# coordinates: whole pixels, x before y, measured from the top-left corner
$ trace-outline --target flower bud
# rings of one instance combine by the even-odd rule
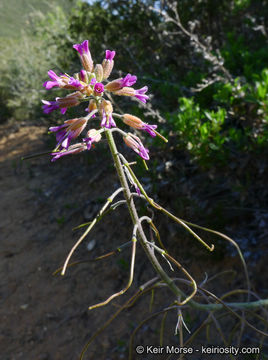
[[[111,102],[106,100],[103,100],[100,106],[100,116],[102,120],[101,123],[101,127],[111,128],[116,126],[116,124],[112,116],[113,111],[113,107]]]
[[[73,48],[78,51],[83,68],[87,71],[91,72],[93,69],[93,62],[89,48],[88,40],[86,40],[81,43],[82,44],[77,44],[73,45]]]
[[[103,71],[103,80],[108,78],[110,75],[112,71],[114,65],[114,61],[112,60],[108,60],[104,59],[102,63]]]
[[[88,83],[88,72],[84,70],[81,70],[79,74],[79,77],[80,81],[85,82],[83,83]]]
[[[95,73],[97,82],[101,82],[103,79],[103,68],[101,64],[97,64],[95,67],[94,72]]]
[[[103,79],[107,79],[111,73],[112,69],[113,69],[114,63],[113,59],[115,55],[115,51],[106,50],[106,56],[102,63],[103,71]]]
[[[93,91],[92,87],[88,85],[84,87],[83,92],[84,93],[88,96],[92,95]]]
[[[87,72],[88,79],[88,83],[91,84],[92,84],[92,80],[95,79],[96,81],[96,77],[95,73],[93,73]]]

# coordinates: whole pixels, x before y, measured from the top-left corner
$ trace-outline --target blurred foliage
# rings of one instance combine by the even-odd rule
[[[41,99],[47,95],[41,84],[47,79],[47,70],[58,68],[57,54],[62,42],[66,43],[66,38],[68,38],[68,25],[66,13],[60,6],[55,6],[55,0],[49,5],[44,2],[34,3],[41,8],[46,6],[46,12],[36,9],[28,4],[21,15],[25,19],[24,28],[21,32],[18,26],[17,30],[17,34],[9,32],[9,37],[0,39],[0,50],[1,48],[0,62],[1,84],[0,84],[1,122],[5,121],[7,118],[12,117],[20,121],[29,119],[33,120],[38,117],[43,116],[40,105]],[[26,18],[26,12],[29,7],[33,11],[28,13]]]

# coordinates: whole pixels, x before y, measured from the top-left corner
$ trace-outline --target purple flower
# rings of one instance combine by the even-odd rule
[[[72,77],[69,77],[65,75],[58,76],[54,71],[50,70],[48,73],[49,77],[54,81],[47,81],[42,85],[48,90],[56,86],[57,87],[69,89],[76,89],[81,90],[83,89],[83,85],[77,80]]]
[[[60,108],[59,103],[56,101],[50,101],[42,100],[42,101],[44,105],[42,106],[44,113],[48,114],[55,110]],[[60,110],[62,114],[66,114],[65,113],[67,110],[67,108],[61,108],[61,110]]]
[[[49,77],[54,81],[47,81],[42,85],[48,90],[56,86],[64,85],[64,83],[62,79],[57,75],[56,74],[53,70],[49,70],[48,73]]]
[[[147,92],[148,88],[149,87],[145,86],[143,88],[136,90],[133,88],[127,86],[115,91],[115,94],[121,96],[134,96],[142,102],[145,103],[150,98],[146,95],[143,95]],[[109,90],[109,89],[108,85],[112,83],[110,83],[106,85],[106,89]]]
[[[71,145],[68,150],[64,149],[60,151],[56,152],[53,152],[49,155],[51,155],[54,157],[50,160],[53,162],[62,157],[68,155],[79,153],[85,150],[86,150],[86,145],[82,143],[78,143],[78,144]]]
[[[127,146],[131,148],[139,155],[145,160],[149,160],[149,150],[144,147],[140,139],[136,136],[130,133],[128,133],[128,135],[123,138]]]
[[[91,72],[93,69],[93,62],[90,51],[89,50],[88,40],[86,40],[81,43],[82,44],[75,44],[74,43],[73,48],[79,52],[80,58],[83,66],[85,70]]]
[[[68,84],[64,87],[66,88],[73,89],[75,89],[81,90],[85,87],[79,82],[80,81],[72,77],[70,77],[69,80]]]
[[[101,83],[95,83],[94,88],[95,94],[96,92],[99,96],[102,92],[103,94],[104,89],[104,85]]]
[[[106,55],[105,59],[107,60],[111,60],[109,61],[113,60],[114,57],[116,53],[115,51],[106,50]]]
[[[135,89],[135,94],[134,96],[141,101],[141,102],[146,103],[146,101],[150,98],[146,95],[143,95],[148,91],[148,87],[146,86],[145,86],[143,88],[136,90]]]
[[[113,69],[114,63],[113,59],[116,53],[115,51],[106,50],[106,56],[102,63],[103,73],[102,79],[104,80],[108,78],[111,73],[112,69]]]
[[[121,83],[121,87],[127,87],[131,86],[135,84],[137,80],[137,77],[133,75],[129,74],[128,74],[120,81]]]
[[[88,40],[84,40],[81,44],[75,44],[74,43],[73,48],[79,52],[79,53],[81,57],[84,53],[88,53],[89,51],[89,43],[88,45],[89,41]]]
[[[84,138],[83,141],[86,145],[87,146],[87,150],[90,150],[93,142],[99,142],[101,138],[101,136],[100,132],[95,129],[90,129],[87,134],[87,138]]]
[[[43,104],[43,111],[47,114],[48,114],[53,111],[60,108],[61,109],[61,113],[64,114],[67,110],[68,107],[72,107],[77,105],[80,103],[80,99],[83,98],[83,94],[81,92],[77,91],[63,98],[56,97],[55,101],[50,101],[42,100]]]
[[[116,124],[112,116],[112,113],[106,113],[103,109],[102,114],[102,116],[101,127],[109,128],[114,127],[116,127]]]
[[[154,131],[153,130],[157,128],[157,125],[150,125],[145,123],[139,118],[133,115],[129,114],[124,114],[123,117],[123,122],[128,125],[135,129],[144,130],[149,133],[152,137],[155,137],[156,135]]]
[[[77,118],[79,119],[74,119],[65,121],[63,125],[58,126],[49,128],[49,131],[54,132],[56,133],[56,137],[57,143],[56,148],[59,146],[68,150],[71,140],[79,136],[80,134],[84,129],[86,125],[88,120],[85,118]]]
[[[151,125],[144,123],[142,127],[140,128],[143,130],[144,130],[149,133],[152,137],[155,137],[156,135],[154,131],[153,130],[157,128],[157,125]]]
[[[112,116],[113,110],[113,108],[111,102],[106,100],[103,100],[100,106],[100,110],[102,118],[101,125],[101,127],[109,128],[114,127],[116,127],[116,124]]]

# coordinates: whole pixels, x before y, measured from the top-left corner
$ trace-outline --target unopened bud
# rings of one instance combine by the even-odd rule
[[[92,87],[88,85],[86,86],[85,87],[83,91],[87,96],[88,96],[92,95],[93,91]]]
[[[80,81],[85,82],[83,83],[88,83],[88,72],[84,70],[81,70],[79,74],[79,77]]]
[[[93,78],[96,78],[95,73],[87,72],[88,82],[89,84],[91,82]]]
[[[101,82],[103,79],[103,68],[101,64],[97,64],[95,67],[94,72],[95,73],[97,82]]]
[[[103,71],[103,80],[108,78],[110,75],[112,71],[114,65],[114,61],[112,60],[110,60],[104,59],[102,63]]]

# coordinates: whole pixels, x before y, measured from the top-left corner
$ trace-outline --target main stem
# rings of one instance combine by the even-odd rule
[[[124,171],[120,158],[112,133],[108,128],[105,132],[112,155],[118,176],[119,176],[120,181],[127,204],[129,212],[135,227],[136,224],[138,237],[145,252],[156,272],[164,283],[166,283],[172,292],[176,295],[176,299],[180,296],[186,297],[183,291],[178,288],[172,279],[168,276],[159,263],[154,253],[154,249],[150,247],[141,225],[135,205]],[[200,304],[193,300],[189,300],[187,304],[191,307],[196,309],[208,311],[219,310],[228,307],[231,312],[235,315],[237,314],[229,308],[252,309],[268,306],[268,299],[253,302],[239,303],[223,303],[223,302],[215,304]],[[216,299],[214,300],[219,300],[213,294],[209,294]],[[247,322],[248,326],[252,327],[252,325]],[[268,335],[262,332],[260,332],[266,336]]]
[[[179,295],[181,296],[185,296],[182,291],[178,288],[172,279],[168,276],[159,263],[154,253],[154,251],[149,245],[146,236],[140,223],[139,218],[133,198],[124,172],[123,166],[120,160],[119,154],[114,140],[112,132],[107,128],[105,132],[112,155],[116,169],[121,185],[123,188],[124,197],[125,197],[130,215],[132,219],[134,226],[136,225],[138,229],[137,231],[138,237],[143,248],[145,252],[156,272],[160,277],[167,285],[176,296],[176,299]]]

